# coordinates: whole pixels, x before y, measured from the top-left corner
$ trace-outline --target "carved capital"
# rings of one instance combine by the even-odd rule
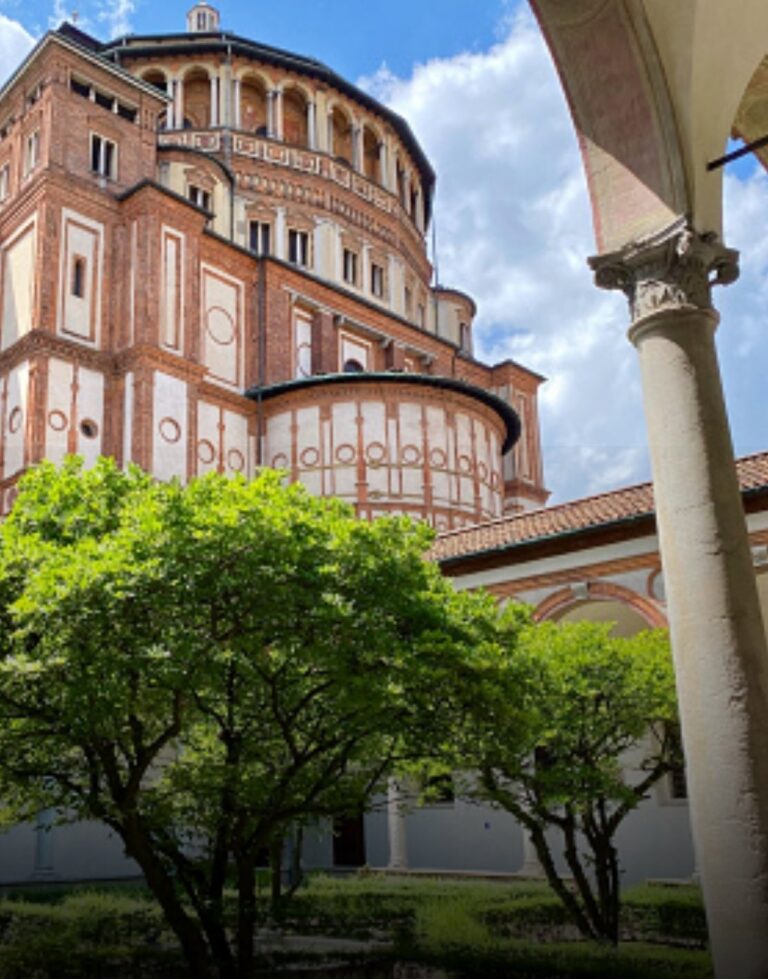
[[[725,247],[713,232],[702,234],[694,230],[685,218],[680,218],[662,231],[627,246],[620,251],[591,258],[589,263],[595,274],[595,282],[601,288],[622,290],[628,298],[632,322],[636,323],[656,313],[675,310],[712,310],[711,289],[713,285],[728,284],[739,278],[738,251]]]

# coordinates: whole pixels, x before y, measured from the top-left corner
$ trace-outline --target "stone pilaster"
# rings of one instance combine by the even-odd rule
[[[402,870],[408,867],[406,827],[404,804],[405,800],[403,786],[394,778],[390,778],[388,782],[387,808],[388,826],[389,854],[388,868],[394,870]]]
[[[664,570],[688,778],[692,825],[717,977],[721,979],[757,979],[768,975],[768,751],[768,656],[713,336],[719,319],[711,301],[712,285],[730,283],[738,277],[738,255],[709,234],[700,234],[682,219],[660,232],[619,252],[591,260],[598,286],[622,289],[629,300],[632,323],[629,335],[640,357],[662,560]]]

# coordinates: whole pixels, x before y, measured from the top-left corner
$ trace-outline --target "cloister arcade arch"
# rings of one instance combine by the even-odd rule
[[[531,0],[557,67],[578,135],[590,193],[598,255],[590,260],[598,286],[624,290],[630,306],[630,338],[639,351],[661,547],[689,780],[692,825],[718,979],[757,979],[768,973],[768,650],[736,473],[714,341],[719,316],[712,303],[711,285],[732,283],[738,276],[738,253],[722,244],[722,170],[707,165],[721,155],[745,101],[753,97],[768,43],[768,7],[763,0],[745,0],[736,6],[711,0]]]

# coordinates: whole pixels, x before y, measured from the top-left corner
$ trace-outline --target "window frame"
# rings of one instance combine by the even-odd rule
[[[117,142],[95,131],[91,131],[89,143],[90,153],[89,165],[91,173],[104,179],[113,181],[117,180],[118,166],[118,146]]]
[[[310,232],[298,228],[289,228],[287,236],[287,262],[301,268],[311,268],[311,257]]]
[[[264,221],[257,219],[250,219],[248,222],[248,248],[250,252],[260,257],[268,256],[272,254],[272,223],[268,221]],[[256,247],[254,247],[254,230],[256,233]],[[264,247],[265,243],[266,236],[266,247]]]

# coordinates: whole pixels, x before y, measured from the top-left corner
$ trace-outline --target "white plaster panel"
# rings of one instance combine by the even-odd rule
[[[203,360],[212,378],[230,386],[239,386],[241,376],[242,338],[242,283],[223,272],[208,266],[203,266],[202,271],[203,282],[202,299]]]
[[[25,435],[28,412],[29,380],[29,365],[26,361],[9,372],[6,384],[6,408],[3,423],[3,436],[5,447],[3,477],[8,477],[21,470],[24,466]]]
[[[77,453],[83,457],[86,466],[93,465],[102,451],[104,420],[104,376],[98,372],[81,367],[78,371],[77,382],[78,386],[76,411],[78,420],[77,443]],[[83,423],[89,421],[95,423],[95,437],[90,437],[82,431]]]
[[[312,321],[310,316],[298,311],[294,315],[294,378],[310,377],[312,373]]]
[[[182,234],[164,226],[162,233],[162,269],[161,292],[160,341],[165,348],[179,352],[183,349],[184,315],[184,262],[185,238]]]
[[[177,477],[183,481],[187,480],[188,408],[188,387],[186,382],[178,378],[157,371],[154,378],[152,444],[153,474],[162,481]]]
[[[267,426],[264,459],[265,465],[278,469],[285,469],[290,467],[291,461],[291,415],[287,411],[273,416],[268,421]]]
[[[54,358],[50,358],[48,366],[47,412],[45,434],[45,457],[55,463],[59,463],[67,453],[72,422],[72,404],[74,367],[72,363]]]
[[[217,470],[220,456],[220,433],[219,429],[220,417],[220,409],[216,406],[204,401],[199,401],[197,411],[197,426],[196,465],[198,474]]]
[[[33,218],[2,248],[0,270],[0,285],[2,289],[2,349],[6,349],[31,330],[34,304],[36,251],[37,247],[36,222]]]
[[[58,332],[94,344],[99,343],[101,298],[103,267],[103,225],[66,208],[62,212],[62,245],[60,257],[60,297],[58,307]],[[73,273],[75,262],[78,258],[84,262],[83,293],[81,297],[73,293]]]
[[[134,402],[134,376],[133,372],[128,372],[125,377],[124,390],[123,438],[123,464],[127,465],[129,461],[132,461],[132,444],[133,424]]]
[[[239,474],[250,478],[253,471],[253,462],[250,452],[250,441],[248,431],[248,420],[246,416],[230,411],[223,411],[223,418],[224,430],[222,467],[224,472],[234,475]]]

